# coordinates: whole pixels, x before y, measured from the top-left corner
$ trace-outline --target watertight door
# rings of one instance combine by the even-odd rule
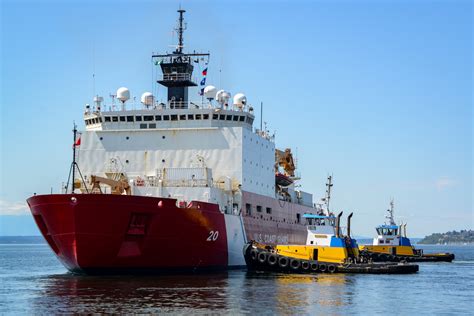
[[[314,249],[313,252],[313,260],[318,260],[318,249]]]

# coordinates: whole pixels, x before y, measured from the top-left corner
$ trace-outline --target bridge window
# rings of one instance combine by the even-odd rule
[[[118,118],[119,117],[115,116],[113,117],[112,118],[113,123],[114,122],[118,122]]]
[[[233,121],[238,121],[239,117],[240,116],[233,116]]]
[[[219,120],[225,120],[225,115],[221,114],[219,117]]]
[[[110,122],[111,121],[111,117],[107,116],[105,118],[105,122]]]
[[[196,120],[201,120],[201,114],[196,114],[195,116]]]
[[[126,121],[126,117],[124,116],[120,116],[120,122],[125,122]]]
[[[188,114],[188,120],[194,120],[194,116],[192,114]]]
[[[244,122],[245,120],[245,116],[240,116],[239,119],[240,122]]]
[[[256,206],[257,212],[262,212],[262,207],[259,205]]]
[[[140,129],[146,129],[147,128],[147,124],[142,123],[141,125],[140,123]]]
[[[170,119],[169,115],[164,115],[163,118],[164,121],[169,121]]]
[[[218,118],[218,114],[213,114],[212,118],[213,120],[217,120]]]
[[[132,116],[127,116],[127,122],[133,122],[134,121],[134,117]]]
[[[227,115],[226,119],[227,121],[231,121],[232,119],[232,115]]]
[[[135,119],[135,121],[139,122],[137,121],[142,121],[142,116],[136,116]]]
[[[179,118],[179,120],[186,120],[186,115],[180,115]]]
[[[156,123],[150,123],[149,126],[149,128],[156,128]]]
[[[156,115],[155,118],[156,121],[161,121],[162,119],[161,115]]]
[[[209,114],[203,114],[203,118],[204,120],[208,120],[209,118]]]
[[[177,121],[178,120],[178,116],[175,114],[176,115],[171,115],[171,120],[173,121]]]
[[[151,115],[146,115],[148,116],[144,116],[144,121],[153,121],[153,116]]]

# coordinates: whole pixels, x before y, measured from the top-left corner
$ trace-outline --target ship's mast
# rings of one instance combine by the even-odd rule
[[[389,221],[389,224],[392,225],[396,225],[394,218],[394,201],[392,198],[390,204],[390,209],[387,210],[388,214],[386,217]]]
[[[326,196],[325,200],[326,202],[326,206],[328,214],[329,216],[330,209],[329,209],[331,193],[331,187],[333,186],[332,181],[332,176],[328,176],[328,182],[326,184]]]
[[[184,16],[183,16],[186,11],[184,9],[180,9],[177,11],[179,14],[179,18],[178,22],[179,22],[177,27],[176,30],[178,33],[178,45],[175,51],[176,54],[182,54],[182,50],[184,46],[183,41],[183,33],[185,29],[184,24]]]
[[[162,79],[157,81],[159,83],[167,88],[167,96],[169,108],[182,109],[187,109],[189,100],[188,89],[190,87],[197,86],[197,84],[192,77],[194,67],[194,63],[199,63],[199,60],[208,59],[205,63],[207,65],[209,58],[209,53],[183,53],[184,43],[183,33],[186,28],[186,24],[184,21],[184,16],[185,10],[180,9],[176,11],[179,13],[178,25],[175,29],[178,34],[178,43],[175,50],[171,53],[161,54],[153,54],[152,57],[155,61],[155,65],[160,65],[163,75]]]

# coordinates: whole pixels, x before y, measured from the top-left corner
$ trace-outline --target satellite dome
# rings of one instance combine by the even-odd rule
[[[246,96],[242,93],[237,93],[233,98],[233,103],[237,108],[241,109],[246,105],[247,101]]]
[[[224,90],[219,90],[216,94],[216,99],[218,103],[222,105],[227,105],[228,103],[229,98],[230,100],[231,95],[230,93]]]
[[[211,100],[215,98],[216,94],[216,87],[209,85],[204,88],[204,95],[206,98],[207,99]]]
[[[154,97],[152,93],[150,92],[146,92],[141,95],[141,103],[148,107],[153,105],[154,101]]]
[[[124,103],[128,100],[130,99],[130,93],[129,89],[125,87],[122,87],[118,89],[116,95],[117,93],[117,99]]]

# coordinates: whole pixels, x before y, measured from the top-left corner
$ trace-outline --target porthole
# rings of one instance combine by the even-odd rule
[[[162,139],[165,139],[165,136],[163,134]]]
[[[100,140],[103,140],[103,137],[100,137]]]
[[[162,159],[162,163],[165,163],[165,159]]]
[[[124,161],[128,164],[129,162],[129,160]]]
[[[129,137],[127,135],[126,140],[129,140]]]

